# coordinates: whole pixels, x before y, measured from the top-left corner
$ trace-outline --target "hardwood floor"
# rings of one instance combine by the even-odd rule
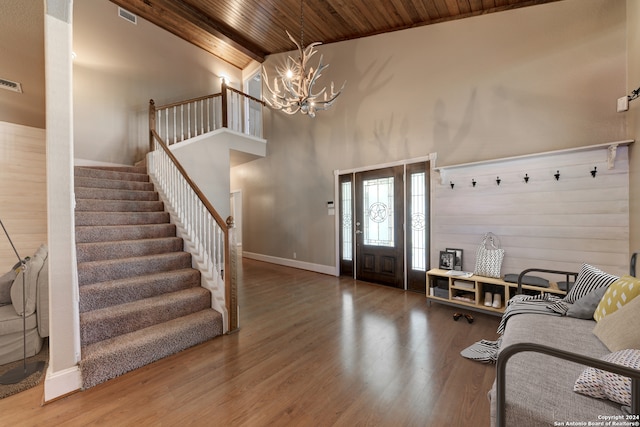
[[[428,306],[424,295],[245,259],[239,277],[240,331],[197,346],[95,387],[41,407],[42,385],[0,401],[0,416],[3,425],[124,425],[199,426],[203,425],[294,426],[489,426],[489,405],[486,395],[495,377],[493,365],[485,365],[462,358],[458,352],[481,338],[495,339],[499,318],[476,313],[474,324],[452,320],[453,308],[437,304]]]

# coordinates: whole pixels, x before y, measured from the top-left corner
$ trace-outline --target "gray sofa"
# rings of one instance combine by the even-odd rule
[[[539,352],[526,351],[512,355],[506,363],[499,357],[498,368],[504,364],[505,413],[505,426],[599,425],[591,424],[617,419],[608,417],[622,417],[617,420],[624,420],[631,409],[609,399],[591,397],[574,391],[574,385],[588,367]],[[512,345],[537,344],[597,359],[627,351],[622,349],[640,349],[640,297],[633,299],[616,312],[605,316],[606,320],[594,321],[592,315],[581,314],[581,318],[533,313],[523,313],[509,317],[502,337],[501,352]],[[489,393],[491,404],[491,425],[495,427],[497,414],[497,382],[503,380],[498,378]],[[578,300],[565,306],[571,310],[580,305],[583,300]],[[640,371],[633,372],[640,378]],[[601,297],[606,288],[599,291]],[[591,314],[595,308],[592,303]]]
[[[40,352],[44,339],[49,336],[48,255],[47,247],[43,244],[32,257],[28,258],[24,275],[25,282],[26,346],[26,356],[30,357]],[[23,306],[22,282],[23,272],[10,271],[0,277],[0,365],[22,359],[24,354],[22,306]]]

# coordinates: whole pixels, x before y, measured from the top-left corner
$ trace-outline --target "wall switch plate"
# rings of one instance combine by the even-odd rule
[[[629,103],[628,98],[629,97],[626,96],[618,98],[617,103],[617,112],[621,112],[628,111],[629,107]]]

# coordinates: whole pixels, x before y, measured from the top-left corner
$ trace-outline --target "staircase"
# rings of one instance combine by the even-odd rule
[[[221,314],[211,308],[211,293],[200,285],[200,272],[192,268],[191,254],[183,251],[183,240],[177,237],[175,225],[169,223],[169,216],[153,187],[144,167],[108,168],[75,167],[76,214],[75,212],[79,292],[80,330],[82,358],[80,363],[83,385],[85,389],[222,334],[223,326]]]

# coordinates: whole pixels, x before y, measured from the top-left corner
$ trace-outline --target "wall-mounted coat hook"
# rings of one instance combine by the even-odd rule
[[[525,174],[524,180],[526,184],[527,182],[528,184],[528,182],[530,178],[528,175],[529,174]]]
[[[557,182],[558,181],[559,181],[560,176],[559,169],[554,176]]]
[[[595,178],[597,173],[597,167],[594,166],[593,170],[590,171],[591,174],[593,178]]]
[[[498,176],[496,179],[496,184],[499,186],[501,182],[501,180]]]
[[[455,184],[451,181],[450,182],[451,189],[453,189]]]
[[[475,187],[477,183],[475,180],[476,179],[472,179],[471,183],[472,181],[472,186]]]

